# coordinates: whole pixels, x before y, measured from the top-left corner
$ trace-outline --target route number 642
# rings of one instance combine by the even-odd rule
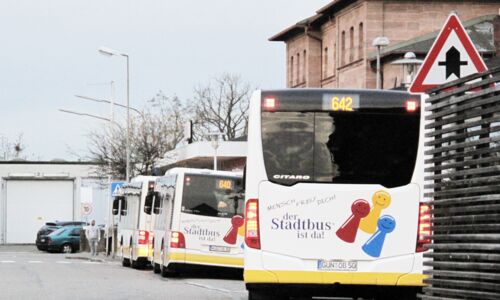
[[[353,106],[353,101],[352,97],[348,96],[341,96],[343,97],[333,96],[331,100],[331,107],[333,111],[353,111],[352,104]]]

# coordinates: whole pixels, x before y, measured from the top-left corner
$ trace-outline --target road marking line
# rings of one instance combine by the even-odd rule
[[[197,283],[188,281],[186,281],[185,284],[186,284],[203,288],[210,290],[216,291],[224,293],[228,293],[237,292],[235,291],[231,291],[226,289],[218,288],[213,286],[202,284]]]
[[[71,262],[65,261],[56,261],[56,263],[63,264],[71,264]]]
[[[2,260],[4,261],[0,261],[0,263],[15,263],[15,261],[9,260]]]
[[[42,261],[36,260],[31,260],[33,261],[28,261],[28,263],[35,263],[33,264],[40,263],[44,263]]]

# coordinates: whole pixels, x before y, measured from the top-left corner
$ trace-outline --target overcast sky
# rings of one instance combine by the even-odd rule
[[[101,98],[110,97],[110,81],[115,80],[117,102],[125,100],[125,60],[120,57],[107,58],[96,51],[102,45],[130,54],[131,70],[131,105],[140,108],[160,90],[169,95],[177,95],[183,99],[189,99],[194,86],[224,72],[238,73],[255,87],[266,88],[281,88],[285,86],[285,49],[283,43],[266,41],[269,37],[296,22],[313,14],[330,0],[255,0],[251,1],[217,0],[210,1],[180,0],[1,0],[0,5],[0,112],[0,135],[12,140],[22,133],[27,153],[32,158],[47,160],[58,158],[73,160],[77,157],[70,152],[86,155],[87,132],[103,125],[103,121],[61,113],[57,109],[65,108],[109,117],[109,108],[105,105],[78,100],[72,95],[79,94]]]

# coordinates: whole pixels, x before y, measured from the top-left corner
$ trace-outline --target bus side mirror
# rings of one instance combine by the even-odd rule
[[[155,199],[153,207],[153,214],[157,214],[156,215],[160,214],[160,200],[161,202],[160,194],[159,192],[155,192],[155,194],[154,199]],[[167,193],[166,196],[165,196],[167,200],[169,199],[169,195]]]
[[[119,203],[120,201],[119,197],[115,197],[113,201],[112,210],[112,215],[118,215],[119,207]]]
[[[122,201],[121,214],[120,212],[121,216],[126,216],[127,214],[127,203],[126,199],[122,199]]]
[[[147,196],[145,197],[144,212],[149,215],[151,215],[153,203],[154,198],[156,193],[154,192],[148,192]]]
[[[244,167],[243,174],[242,183],[242,187],[243,191],[245,191],[246,183],[246,164]]]

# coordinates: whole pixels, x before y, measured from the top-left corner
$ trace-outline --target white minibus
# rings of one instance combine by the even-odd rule
[[[423,285],[423,246],[430,232],[429,209],[423,198],[423,116],[420,97],[397,91],[306,89],[255,91],[250,103],[247,164],[246,171],[246,218],[244,279],[251,299],[287,299],[291,297],[333,296],[362,297],[381,299],[415,299],[416,294]]]
[[[184,269],[193,266],[204,266],[238,268],[243,268],[244,210],[244,200],[242,186],[242,176],[231,172],[184,168],[175,168],[166,172],[165,176],[157,179],[152,213],[156,215],[152,256],[151,260],[155,271],[165,276],[175,275]]]
[[[154,223],[154,216],[148,210],[147,200],[151,198],[154,191],[154,186],[156,177],[152,176],[137,176],[132,179],[130,183],[126,183],[123,187],[123,195],[117,196],[114,201],[113,206],[113,214],[117,215],[119,211],[119,217],[117,229],[118,255],[122,256],[122,266],[131,266],[135,268],[147,265],[151,247],[152,235],[152,227]]]

